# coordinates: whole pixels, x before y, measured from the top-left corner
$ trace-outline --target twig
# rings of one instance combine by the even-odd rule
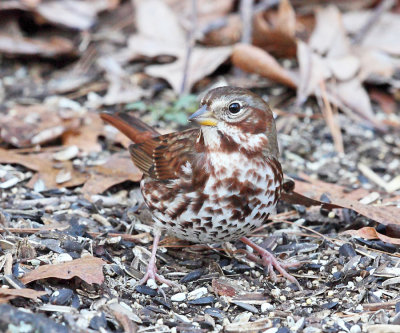
[[[239,10],[242,23],[242,28],[241,43],[246,44],[251,44],[252,40],[252,26],[253,12],[253,8],[254,0],[241,0]],[[239,78],[244,76],[244,73],[242,69],[235,67],[234,69],[234,73],[235,77]]]
[[[135,242],[144,238],[150,236],[150,234],[146,232],[135,235],[117,233],[95,232],[88,232],[87,234],[94,238],[101,236],[105,236],[106,238],[121,237],[123,240]],[[6,228],[0,227],[0,233],[4,233],[27,234],[34,234],[38,232],[53,230],[55,229],[54,227],[32,228]],[[65,227],[55,228],[61,230],[67,228],[67,226]]]
[[[184,66],[182,81],[180,92],[180,94],[187,93],[187,81],[190,62],[191,57],[195,42],[195,34],[197,27],[197,0],[193,0],[191,1],[192,5],[192,18],[191,20],[192,24],[190,30],[188,31],[187,38],[187,47],[185,59]]]
[[[383,0],[375,9],[375,10],[364,24],[359,30],[352,40],[353,44],[359,44],[365,37],[369,31],[374,25],[382,14],[390,9],[396,2],[395,0]]]
[[[321,94],[324,105],[325,106],[321,108],[326,122],[329,128],[333,138],[335,148],[338,153],[344,154],[344,150],[343,139],[341,133],[340,126],[337,121],[337,114],[334,115],[331,105],[327,97],[325,82],[322,80],[320,83],[321,90]]]
[[[242,30],[241,42],[245,44],[251,44],[252,40],[252,28],[253,8],[253,4],[254,0],[241,0],[240,3],[240,13],[243,27]]]

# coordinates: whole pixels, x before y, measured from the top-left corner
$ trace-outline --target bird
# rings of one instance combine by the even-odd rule
[[[240,87],[225,86],[209,90],[200,101],[199,109],[187,119],[192,122],[196,122],[199,126],[187,130],[161,135],[153,128],[137,118],[123,114],[101,113],[102,119],[114,126],[126,135],[134,142],[128,147],[133,163],[144,173],[140,185],[144,201],[151,213],[155,224],[152,252],[146,272],[138,284],[144,284],[150,279],[169,285],[176,284],[157,273],[156,260],[156,252],[161,235],[165,231],[180,239],[196,243],[222,243],[239,240],[252,248],[261,258],[263,264],[271,275],[276,278],[275,269],[287,279],[300,287],[296,279],[285,270],[289,266],[282,263],[271,253],[253,242],[246,236],[265,222],[273,211],[281,195],[283,186],[283,174],[280,162],[276,128],[273,114],[267,102],[255,93]]]

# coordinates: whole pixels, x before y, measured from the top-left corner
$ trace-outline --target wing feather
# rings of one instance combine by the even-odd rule
[[[200,133],[200,129],[192,129],[181,132],[177,132],[164,135],[149,139],[140,144],[134,144],[129,147],[132,159],[135,164],[144,174],[153,178],[162,180],[178,178],[182,172],[181,169],[182,165],[192,161],[196,153],[195,147],[197,139]]]

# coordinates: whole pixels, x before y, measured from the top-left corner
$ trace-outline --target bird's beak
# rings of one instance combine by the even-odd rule
[[[194,120],[195,121],[201,125],[208,126],[216,126],[218,122],[213,115],[207,108],[207,105],[204,105],[191,115],[188,119],[190,121]]]

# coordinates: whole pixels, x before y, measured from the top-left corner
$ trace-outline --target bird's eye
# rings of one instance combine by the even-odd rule
[[[235,102],[234,102],[229,105],[229,112],[233,114],[237,114],[241,109],[241,105],[239,103]]]

